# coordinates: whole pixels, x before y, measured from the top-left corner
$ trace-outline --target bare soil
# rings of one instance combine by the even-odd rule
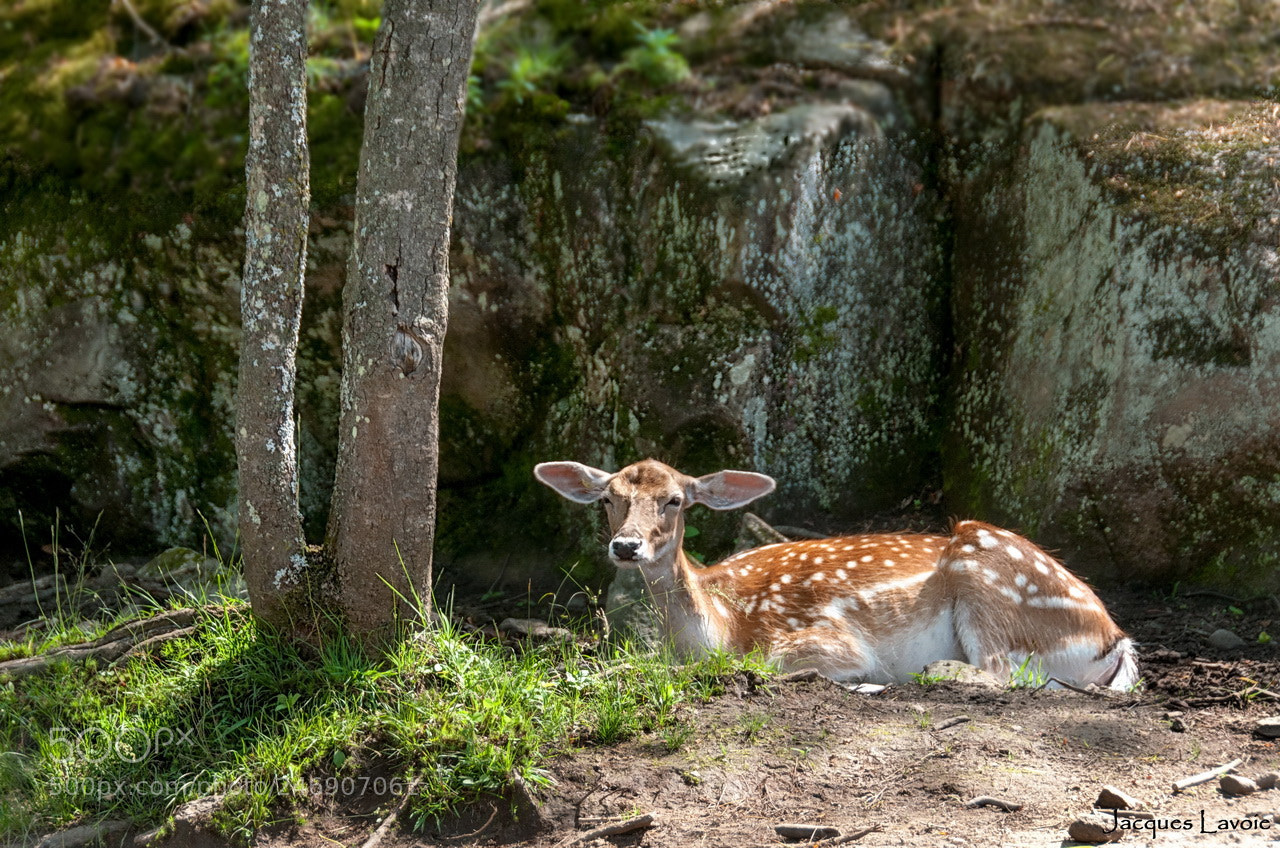
[[[1138,798],[1160,831],[1126,833],[1126,845],[1280,845],[1280,788],[1236,799],[1220,793],[1217,780],[1178,793],[1172,782],[1241,757],[1237,772],[1251,777],[1280,769],[1279,744],[1254,735],[1256,720],[1280,712],[1280,653],[1274,643],[1258,642],[1260,632],[1280,633],[1280,609],[1273,598],[1246,604],[1216,595],[1170,597],[1134,594],[1105,597],[1116,617],[1141,643],[1146,689],[1133,695],[1102,697],[1066,691],[995,691],[952,682],[892,687],[879,695],[858,695],[825,680],[768,683],[745,676],[730,681],[728,694],[690,709],[691,733],[646,736],[618,746],[566,750],[550,764],[555,786],[537,794],[537,808],[513,798],[481,803],[461,817],[422,834],[392,828],[378,843],[386,848],[426,845],[562,847],[595,828],[653,812],[654,825],[592,844],[650,848],[780,845],[773,826],[782,823],[828,824],[847,836],[875,827],[853,844],[861,846],[1055,846],[1068,844],[1067,827],[1088,810],[1107,784]],[[362,846],[396,798],[317,799],[316,807],[258,837],[263,846]],[[1220,627],[1235,631],[1247,644],[1226,651],[1209,647],[1208,636]],[[967,804],[982,795],[1021,805],[1016,811]]]

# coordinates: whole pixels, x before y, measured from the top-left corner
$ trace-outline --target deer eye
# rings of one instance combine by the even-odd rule
[[[608,495],[604,495],[602,498],[603,503],[608,507],[614,506],[614,501]]]
[[[682,503],[682,498],[679,496],[675,496],[666,503],[663,508],[664,511],[671,508],[679,508]]]

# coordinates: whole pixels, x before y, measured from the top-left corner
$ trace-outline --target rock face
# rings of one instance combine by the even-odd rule
[[[46,222],[0,235],[0,451],[0,545],[10,552],[34,547],[49,543],[52,533],[71,531],[58,544],[113,544],[117,550],[153,550],[158,542],[199,539],[204,519],[221,539],[233,536],[234,468],[229,429],[233,395],[236,328],[226,317],[234,314],[236,271],[217,254],[193,242],[190,229],[183,225],[162,236],[150,236],[126,250],[82,232],[79,239]],[[58,222],[85,220],[84,211],[70,207]]]
[[[1130,577],[1227,580],[1233,575],[1273,584],[1280,550],[1280,395],[1280,280],[1279,142],[1274,106],[1204,100],[1169,104],[1094,104],[1046,109],[1026,121],[1020,155],[1007,179],[976,199],[966,231],[984,240],[976,251],[957,250],[956,328],[964,360],[955,364],[956,415],[943,458],[948,493],[962,510],[990,516]]]
[[[482,583],[599,579],[599,517],[546,495],[529,475],[535,461],[570,458],[609,469],[652,455],[695,475],[735,465],[774,474],[781,486],[760,508],[771,521],[838,527],[941,488],[944,513],[1003,522],[1062,550],[1072,565],[1097,577],[1238,580],[1274,590],[1280,553],[1280,339],[1276,106],[1248,100],[1276,83],[1275,4],[1079,4],[1070,10],[1026,0],[920,8],[905,2],[844,7],[751,4],[679,13],[678,27],[694,76],[663,91],[663,105],[626,106],[617,81],[481,144],[462,157],[454,220],[454,276],[442,403],[440,560]],[[235,507],[231,432],[239,262],[236,240],[180,226],[115,244],[73,200],[33,217],[9,203],[0,249],[0,546],[19,551],[18,507],[47,525],[59,511],[81,529],[95,521],[115,551],[194,543],[205,527],[228,540]],[[314,228],[299,384],[302,496],[312,536],[322,528],[335,443],[339,288],[350,238],[341,214],[327,209]],[[703,515],[692,547],[711,554],[728,543],[737,518]],[[318,92],[315,116],[335,125],[346,90]]]
[[[526,472],[536,459],[571,458],[609,469],[652,455],[697,475],[732,466],[768,471],[781,482],[770,513],[791,519],[895,504],[921,487],[938,397],[939,252],[932,201],[918,192],[921,166],[911,141],[884,128],[900,116],[877,114],[838,96],[832,103],[802,103],[753,121],[664,118],[650,122],[623,162],[610,158],[601,128],[591,121],[574,125],[534,159],[520,182],[488,161],[473,162],[459,182],[459,252],[449,340],[457,367],[446,374],[446,390],[471,424],[462,442],[446,445],[447,486],[487,472],[486,460],[517,464]],[[496,242],[489,234],[495,209],[512,235]],[[561,512],[548,498],[530,509]]]

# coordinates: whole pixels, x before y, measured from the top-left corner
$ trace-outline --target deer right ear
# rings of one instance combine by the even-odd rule
[[[727,470],[697,478],[694,482],[694,500],[716,510],[728,510],[743,506],[773,491],[776,484],[770,476],[753,472]]]
[[[603,494],[612,474],[580,463],[569,461],[540,463],[534,467],[534,475],[538,480],[569,500],[579,503],[590,503],[599,499]]]

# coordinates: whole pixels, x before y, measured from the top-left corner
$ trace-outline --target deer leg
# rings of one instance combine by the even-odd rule
[[[778,638],[773,642],[771,659],[777,661],[785,671],[812,669],[829,678],[839,681],[864,681],[876,669],[861,640],[854,635],[831,628],[812,627],[792,632]]]

